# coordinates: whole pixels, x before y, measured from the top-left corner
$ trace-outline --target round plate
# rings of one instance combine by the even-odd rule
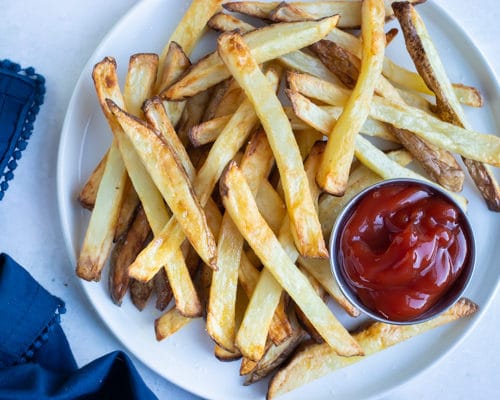
[[[170,0],[145,0],[138,3],[111,31],[96,50],[85,67],[77,84],[68,108],[61,136],[58,161],[58,199],[63,233],[71,259],[75,261],[81,245],[90,213],[81,208],[76,200],[79,191],[87,178],[108,147],[111,139],[111,134],[97,102],[91,77],[92,66],[106,56],[113,56],[117,61],[122,82],[127,68],[129,56],[138,52],[160,52],[189,3]],[[488,211],[478,193],[468,180],[464,193],[470,201],[469,212],[476,236],[477,248],[477,268],[466,294],[480,306],[480,312],[472,318],[456,322],[427,333],[374,355],[350,367],[338,371],[285,395],[282,399],[329,398],[334,394],[339,398],[352,398],[361,399],[377,397],[415,376],[443,356],[469,332],[485,309],[499,282],[494,260],[500,259],[500,249],[492,239],[500,234],[500,215]],[[219,399],[265,399],[267,380],[245,388],[239,375],[239,362],[220,362],[213,355],[214,344],[205,332],[202,320],[198,319],[173,336],[161,342],[155,340],[153,320],[160,315],[152,306],[139,313],[127,298],[121,307],[114,305],[107,292],[105,271],[101,283],[80,282],[96,311],[116,336],[132,353],[160,375],[191,392],[206,398]],[[481,54],[467,36],[449,16],[431,1],[418,7],[440,52],[452,81],[477,86],[485,97],[485,106],[480,109],[466,109],[467,117],[478,132],[499,134],[500,130],[500,115],[492,110],[500,108],[500,91],[494,75]],[[401,64],[412,67],[400,35],[386,50],[391,58]],[[214,48],[213,33],[203,40],[193,56],[193,61]],[[339,318],[350,326],[354,325],[343,313],[336,310]]]

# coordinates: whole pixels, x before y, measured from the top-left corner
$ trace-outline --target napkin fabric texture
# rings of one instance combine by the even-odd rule
[[[43,76],[36,73],[32,67],[23,69],[19,65],[8,60],[0,60],[0,202],[13,178],[13,173],[32,133],[34,121],[44,98],[45,88]]]
[[[0,257],[0,400],[27,399],[39,400],[52,399],[157,399],[146,386],[127,355],[118,351],[106,355],[78,369],[67,340],[60,324],[60,315],[65,312],[64,302],[49,293],[33,279],[29,273],[7,255],[2,253]]]

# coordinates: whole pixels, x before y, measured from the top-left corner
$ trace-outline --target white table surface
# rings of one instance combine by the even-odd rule
[[[61,234],[56,197],[56,162],[59,137],[65,112],[74,86],[85,63],[105,34],[136,1],[132,0],[65,0],[25,1],[0,0],[0,59],[9,58],[25,66],[33,66],[46,77],[47,92],[45,102],[37,119],[34,133],[15,173],[15,178],[0,205],[0,252],[7,252],[29,271],[48,290],[66,301],[68,311],[63,317],[63,326],[78,363],[82,365],[108,352],[123,348],[93,310],[74,274]],[[442,360],[391,393],[386,399],[467,399],[500,398],[500,382],[498,375],[500,360],[498,333],[500,325],[500,297],[497,291],[484,316],[465,340]],[[496,74],[500,77],[500,3],[496,0],[482,0],[476,3],[465,0],[434,0],[448,10],[470,35],[489,61]],[[192,399],[196,397],[168,382],[146,367],[132,356],[139,371],[148,385],[159,398]]]

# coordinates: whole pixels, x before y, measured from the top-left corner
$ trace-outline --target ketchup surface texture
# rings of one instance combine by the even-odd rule
[[[434,305],[459,275],[469,255],[467,239],[460,210],[438,192],[417,183],[393,183],[368,192],[359,202],[343,228],[340,240],[340,251],[339,258],[346,280],[365,306],[386,318],[396,321],[408,321],[416,318]]]

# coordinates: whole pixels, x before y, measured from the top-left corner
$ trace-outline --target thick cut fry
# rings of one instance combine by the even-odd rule
[[[159,93],[169,86],[175,81],[191,66],[191,62],[180,46],[175,42],[170,42],[165,60],[164,60],[162,80],[156,84],[158,94]],[[183,113],[186,104],[184,101],[176,102],[164,101],[163,103],[166,112],[173,126],[177,125]]]
[[[129,178],[127,177],[124,190],[122,202],[115,230],[114,237],[115,242],[121,238],[126,232],[131,224],[140,203],[140,201],[134,188]]]
[[[409,130],[429,142],[438,147],[452,151],[468,158],[490,164],[494,166],[500,166],[500,138],[493,135],[483,134],[465,129],[443,121],[419,109],[402,104],[393,102],[378,96],[374,96],[370,108],[370,114],[374,119],[391,124],[398,128]],[[349,97],[350,91],[311,76],[296,74],[292,85],[292,90],[296,90],[306,96],[320,100],[333,105],[343,105]]]
[[[298,387],[336,370],[350,365],[363,359],[363,357],[342,357],[335,353],[331,348],[324,344],[313,344],[305,347],[294,356],[290,363],[273,377],[268,389],[267,398],[272,399]],[[366,357],[370,355],[423,333],[429,330],[461,318],[467,317],[475,313],[478,307],[470,300],[463,298],[447,311],[431,320],[420,324],[408,325],[393,325],[376,322],[367,328],[354,335],[364,350]]]
[[[250,102],[246,99],[240,106],[213,145],[207,157],[194,180],[194,188],[201,204],[206,204],[225,166],[237,153],[257,123],[258,119]],[[159,235],[142,251],[130,268],[129,272],[131,276],[141,280],[150,280],[156,272],[168,259],[170,255],[181,245],[185,238],[180,228],[175,220],[170,220]],[[275,89],[278,87],[279,77],[276,70],[271,68],[266,74]]]
[[[275,344],[270,344],[263,357],[256,363],[252,366],[251,370],[247,372],[245,379],[244,385],[249,385],[261,380],[270,374],[286,361],[290,355],[307,336],[306,332],[299,326],[293,311],[290,311],[290,318],[293,328],[293,333],[283,342],[277,345]]]
[[[128,289],[130,281],[128,273],[128,268],[137,255],[143,247],[150,233],[150,228],[145,213],[141,207],[136,214],[130,227],[115,245],[111,254],[110,261],[110,268],[108,278],[108,286],[112,300],[115,304],[120,305],[124,296]]]
[[[218,136],[231,117],[230,115],[225,115],[203,122],[200,124],[194,126],[189,130],[188,135],[190,141],[193,146],[198,147],[211,142],[215,141]]]
[[[170,309],[160,317],[155,320],[155,327],[156,339],[160,341],[172,335],[182,328],[188,324],[193,321],[193,318],[188,318],[181,314],[177,308],[174,307]]]
[[[147,126],[120,109],[114,102],[108,100],[108,106],[117,118],[125,133],[134,145],[153,180],[181,226],[187,237],[202,259],[209,265],[215,265],[216,259],[216,247],[213,235],[208,226],[205,215],[195,195],[185,171],[179,163],[168,146]]]
[[[217,248],[217,269],[212,276],[207,316],[207,331],[215,342],[225,349],[231,352],[235,351],[234,345],[236,326],[235,314],[236,298],[236,292],[238,280],[238,272],[244,240],[229,214],[225,213],[219,233]],[[247,147],[241,162],[241,170],[251,188],[252,195],[256,197],[261,181],[267,177],[274,162],[273,155],[264,131],[258,131],[253,137]]]
[[[265,350],[267,333],[269,329],[269,335],[271,338],[272,316],[276,316],[276,308],[282,298],[282,288],[270,272],[265,268],[261,273],[254,292],[251,297],[249,305],[243,321],[237,336],[237,342],[238,346],[244,355],[255,361],[259,360],[262,356]],[[320,191],[315,182],[315,177],[324,148],[324,142],[318,142],[312,148],[304,166],[314,204],[316,206]],[[286,215],[281,223],[278,239],[280,244],[293,264],[299,255],[295,246],[293,236],[291,232],[289,219]],[[280,344],[273,340],[277,345]]]
[[[280,6],[284,3],[276,2],[248,1],[234,2],[230,2],[223,5],[224,9],[264,19],[270,19],[274,21],[286,21],[295,20],[302,15],[311,16],[315,19],[337,14],[341,16],[339,23],[339,27],[344,28],[359,28],[361,25],[361,0],[354,1],[321,1],[309,2],[303,1],[291,2],[287,4],[295,11],[291,16],[286,8]],[[386,19],[390,20],[393,16],[391,5],[395,0],[385,0]],[[424,2],[426,0],[412,0],[412,3],[417,4]]]
[[[206,29],[206,25],[211,16],[220,10],[223,0],[193,0],[191,4],[167,42],[159,58],[160,62],[158,82],[164,82],[163,74],[170,43],[175,42],[183,49],[185,53],[189,55],[193,50],[196,44],[204,33]]]
[[[96,200],[82,246],[78,260],[76,270],[76,274],[81,278],[90,281],[99,281],[102,269],[111,249],[112,244],[118,218],[127,176],[125,168],[117,145],[114,140],[108,152],[106,167],[97,194]]]
[[[302,310],[326,342],[340,354],[347,355],[361,354],[360,348],[345,329],[338,321],[323,302],[316,294],[308,281],[293,264],[276,237],[259,213],[254,199],[244,177],[233,161],[226,170],[221,179],[221,195],[225,206],[241,233],[258,256],[267,270],[271,272],[279,283]]]
[[[284,193],[296,245],[301,254],[313,257],[327,257],[327,252],[321,232],[319,221],[315,212],[309,188],[300,155],[290,124],[274,91],[258,67],[242,37],[237,33],[225,33],[218,39],[218,47],[221,57],[252,103],[266,132],[273,151],[283,184]]]
[[[135,54],[130,57],[127,76],[124,87],[123,94],[125,105],[125,109],[130,113],[138,117],[142,115],[141,107],[145,99],[149,98],[152,94],[155,81],[158,69],[158,58],[157,54],[145,53]]]
[[[329,135],[332,131],[342,112],[342,108],[333,106],[318,106],[296,92],[288,90],[286,92],[292,104],[293,111],[297,117],[319,132],[325,135]],[[368,117],[359,132],[371,136],[394,142],[399,142],[385,124]]]
[[[369,113],[369,107],[375,87],[380,75],[385,48],[384,15],[383,2],[379,0],[366,0],[361,5],[362,24],[363,56],[358,80],[350,98],[345,105],[344,110],[334,127],[329,137],[327,148],[324,154],[322,163],[318,172],[317,181],[320,187],[331,194],[340,195],[344,193],[353,156],[355,138],[363,125]]]
[[[403,88],[429,95],[434,95],[434,93],[429,89],[420,75],[412,71],[407,70],[386,57],[384,60],[383,71],[384,76]],[[481,94],[477,88],[462,84],[454,83],[452,86],[456,96],[462,104],[472,107],[482,107],[484,103]]]
[[[462,190],[465,177],[461,167],[450,152],[436,147],[415,135],[408,130],[398,129],[390,125],[386,127],[413,155],[432,179],[451,191],[459,192]],[[359,61],[354,55],[338,46],[333,42],[323,40],[313,45],[315,50],[326,65],[334,69],[340,74],[342,82],[348,87],[350,87],[351,81],[355,82],[358,77]],[[379,95],[395,102],[404,102],[399,93],[387,80],[381,76],[377,82],[376,91]]]
[[[98,189],[103,175],[106,164],[107,157],[108,151],[106,153],[94,169],[79,193],[78,200],[81,206],[89,210],[92,210],[94,206],[97,194]]]
[[[140,199],[154,235],[157,235],[170,218],[170,214],[165,205],[161,194],[143,164],[133,145],[123,131],[120,125],[115,122],[112,126],[124,161],[132,181]],[[201,308],[196,292],[190,278],[181,252],[177,248],[167,265],[167,271],[172,283],[177,306],[182,313],[189,316],[196,316],[200,314]],[[94,68],[94,79],[100,102],[108,114],[110,113],[106,103],[106,98],[122,104],[126,103],[117,84],[116,64],[106,59]],[[137,83],[125,85],[128,87],[139,86],[142,96],[148,95],[151,89],[144,88],[140,83],[152,85],[154,73],[151,68],[147,68],[143,71],[141,67],[148,64],[139,62],[139,58],[135,58],[135,62],[130,63],[126,82],[132,81]],[[136,111],[141,112],[139,106],[140,100],[131,101],[136,104]],[[144,292],[138,289],[139,294]],[[137,97],[137,92],[132,95]],[[137,282],[136,287],[140,286]]]
[[[335,27],[339,16],[333,16],[316,21],[276,24],[268,27],[257,29],[245,34],[245,39],[257,63],[262,63],[307,46],[322,38]],[[190,68],[184,76],[167,90],[165,97],[171,100],[182,100],[192,96],[222,81],[230,76],[230,74],[216,51],[205,57]]]
[[[429,88],[435,93],[437,113],[443,120],[464,128],[471,129],[470,125],[466,120],[464,113],[447,75],[436,48],[422,20],[414,8],[408,2],[399,2],[394,4],[394,10],[403,30],[407,47],[417,69]],[[464,162],[468,169],[471,176],[486,202],[490,210],[500,211],[500,189],[492,170],[482,163],[464,158]]]

